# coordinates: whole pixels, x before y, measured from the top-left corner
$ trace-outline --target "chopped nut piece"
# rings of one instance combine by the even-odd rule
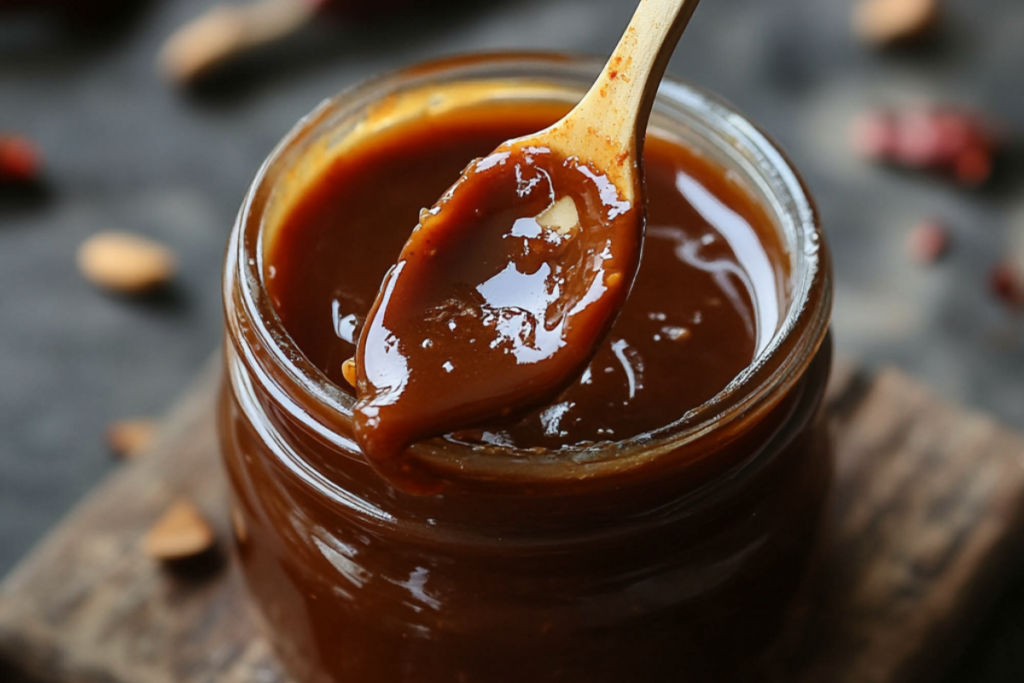
[[[149,419],[128,419],[116,421],[110,424],[107,430],[107,442],[112,451],[118,456],[128,458],[138,455],[151,443],[157,427],[156,421]]]
[[[921,38],[934,29],[938,22],[940,11],[938,0],[861,0],[853,7],[852,24],[855,34],[866,42],[876,45],[885,46],[911,41]]]
[[[945,226],[936,220],[928,220],[919,224],[908,233],[905,245],[908,253],[913,260],[923,264],[930,264],[939,259],[947,250],[949,243],[949,233]]]
[[[344,361],[342,368],[343,378],[351,385],[355,388],[357,379],[356,368],[356,364],[354,358]]]
[[[183,560],[197,556],[211,549],[215,542],[215,535],[212,529],[192,503],[186,500],[178,500],[167,511],[150,529],[142,539],[142,547],[145,554],[154,559],[165,561]]]
[[[151,290],[170,281],[177,270],[177,262],[174,254],[169,248],[141,236],[119,232],[101,232],[88,239],[78,248],[77,261],[82,274],[91,282],[100,287],[123,293],[139,293]]]
[[[575,202],[571,197],[565,196],[555,202],[541,214],[537,216],[537,224],[546,229],[551,229],[564,236],[572,235],[580,230],[579,214]]]

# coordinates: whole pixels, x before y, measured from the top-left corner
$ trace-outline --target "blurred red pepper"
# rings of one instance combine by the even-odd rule
[[[36,145],[27,138],[22,136],[0,135],[0,184],[19,184],[30,183],[38,178],[41,168],[41,155]],[[5,2],[10,0],[0,0],[0,2]]]
[[[990,290],[1003,302],[1014,309],[1024,306],[1024,279],[1019,269],[1011,262],[1007,260],[995,264],[991,270],[989,276]]]
[[[969,111],[940,107],[926,108],[884,109],[864,113],[854,124],[852,143],[856,151],[866,158],[907,168],[938,171],[965,185],[977,186],[986,182],[991,176],[996,152],[1001,142],[987,122],[979,115]]]

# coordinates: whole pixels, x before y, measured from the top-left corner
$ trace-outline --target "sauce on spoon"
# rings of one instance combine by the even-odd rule
[[[644,225],[639,153],[656,90],[670,55],[696,5],[696,0],[643,0],[604,71],[580,104],[554,126],[534,135],[506,142],[484,158],[475,160],[432,209],[423,211],[395,266],[387,274],[359,338],[354,371],[357,399],[354,412],[355,437],[376,469],[400,487],[425,494],[437,490],[402,453],[416,440],[518,413],[550,400],[581,373],[618,314],[636,274]]]

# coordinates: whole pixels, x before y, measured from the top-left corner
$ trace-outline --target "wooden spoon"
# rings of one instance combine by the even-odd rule
[[[509,416],[549,401],[582,372],[618,314],[636,274],[644,227],[640,158],[644,134],[658,86],[672,52],[696,6],[698,0],[643,0],[600,76],[579,104],[556,124],[534,135],[507,141],[486,157],[474,161],[432,209],[423,211],[395,266],[390,270],[362,329],[355,358],[355,434],[365,454],[380,472],[404,489],[422,492],[436,491],[436,483],[413,458],[399,457],[413,441]]]
[[[648,121],[659,86],[670,58],[697,5],[699,0],[642,0],[600,75],[583,99],[563,118],[548,129],[518,140],[518,144],[545,145],[566,157],[577,156],[593,169],[603,171],[628,202],[640,194],[639,162]]]

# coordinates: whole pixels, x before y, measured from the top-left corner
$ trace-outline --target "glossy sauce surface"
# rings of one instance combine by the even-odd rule
[[[412,474],[403,453],[413,441],[510,415],[549,401],[581,372],[616,316],[634,277],[643,231],[642,214],[603,173],[542,146],[513,141],[472,162],[457,181],[430,210],[423,211],[395,266],[388,272],[357,345],[357,401],[354,408],[355,435],[370,462],[389,479],[418,490],[430,484]]]
[[[565,109],[521,103],[420,120],[341,154],[297,184],[294,162],[271,168],[267,180],[283,198],[278,213],[256,203],[245,219],[245,235],[264,239],[264,282],[227,273],[230,292],[264,285],[283,323],[272,320],[273,341],[253,335],[254,325],[229,325],[226,390],[221,394],[220,440],[231,487],[238,558],[274,646],[296,682],[369,681],[376,683],[666,683],[751,683],[781,626],[808,564],[828,486],[831,459],[825,422],[817,416],[830,364],[830,346],[822,346],[793,387],[776,393],[764,409],[713,421],[711,430],[665,449],[657,441],[599,446],[600,461],[575,461],[563,447],[629,438],[668,425],[722,390],[767,342],[777,326],[787,264],[764,210],[721,168],[685,146],[655,137],[646,143],[650,216],[639,274],[620,317],[578,381],[532,413],[447,435],[431,447],[455,473],[437,496],[406,495],[377,475],[349,439],[350,417],[311,393],[287,394],[249,359],[287,378],[269,347],[285,329],[306,356],[343,390],[351,392],[341,371],[386,272],[398,257],[421,208],[430,205],[459,175],[466,160],[557,119]],[[327,409],[336,426],[329,439],[315,426]],[[241,298],[227,298],[228,316],[246,320]],[[533,449],[539,453],[465,447],[479,442]],[[770,355],[768,369],[789,361]]]
[[[785,266],[766,212],[720,168],[691,150],[652,136],[646,143],[647,234],[638,276],[618,319],[578,379],[547,404],[526,414],[450,434],[448,439],[524,448],[558,449],[563,446],[624,439],[670,424],[723,389],[750,361],[778,324],[778,286]],[[481,113],[424,120],[379,137],[330,164],[286,216],[267,252],[267,287],[283,324],[305,355],[335,383],[349,390],[341,372],[342,363],[355,354],[355,343],[383,278],[399,255],[423,208],[432,204],[459,175],[467,160],[487,153],[502,140],[540,128],[559,117],[558,107],[510,112],[497,108]],[[470,335],[444,334],[450,324],[462,325],[457,310],[427,326],[415,340],[435,344],[431,362],[438,367],[472,365]],[[529,277],[519,277],[510,288],[500,289],[500,268],[481,263],[470,279],[480,282],[495,278],[493,295],[530,297]],[[527,234],[530,221],[519,225],[523,233],[510,241],[491,235],[499,254],[511,244],[527,248],[538,241]],[[476,377],[480,394],[515,391],[474,370],[457,382]],[[537,216],[551,203],[544,191],[525,201],[518,216]],[[421,386],[422,400],[444,403],[450,387],[440,382]],[[539,318],[550,303],[550,282],[539,284],[539,307],[530,314]],[[453,273],[465,268],[456,255],[440,266]],[[527,270],[543,268],[545,252]],[[543,249],[566,248],[549,241]],[[507,215],[494,224],[501,227],[510,221]],[[369,347],[379,353],[381,342]]]

